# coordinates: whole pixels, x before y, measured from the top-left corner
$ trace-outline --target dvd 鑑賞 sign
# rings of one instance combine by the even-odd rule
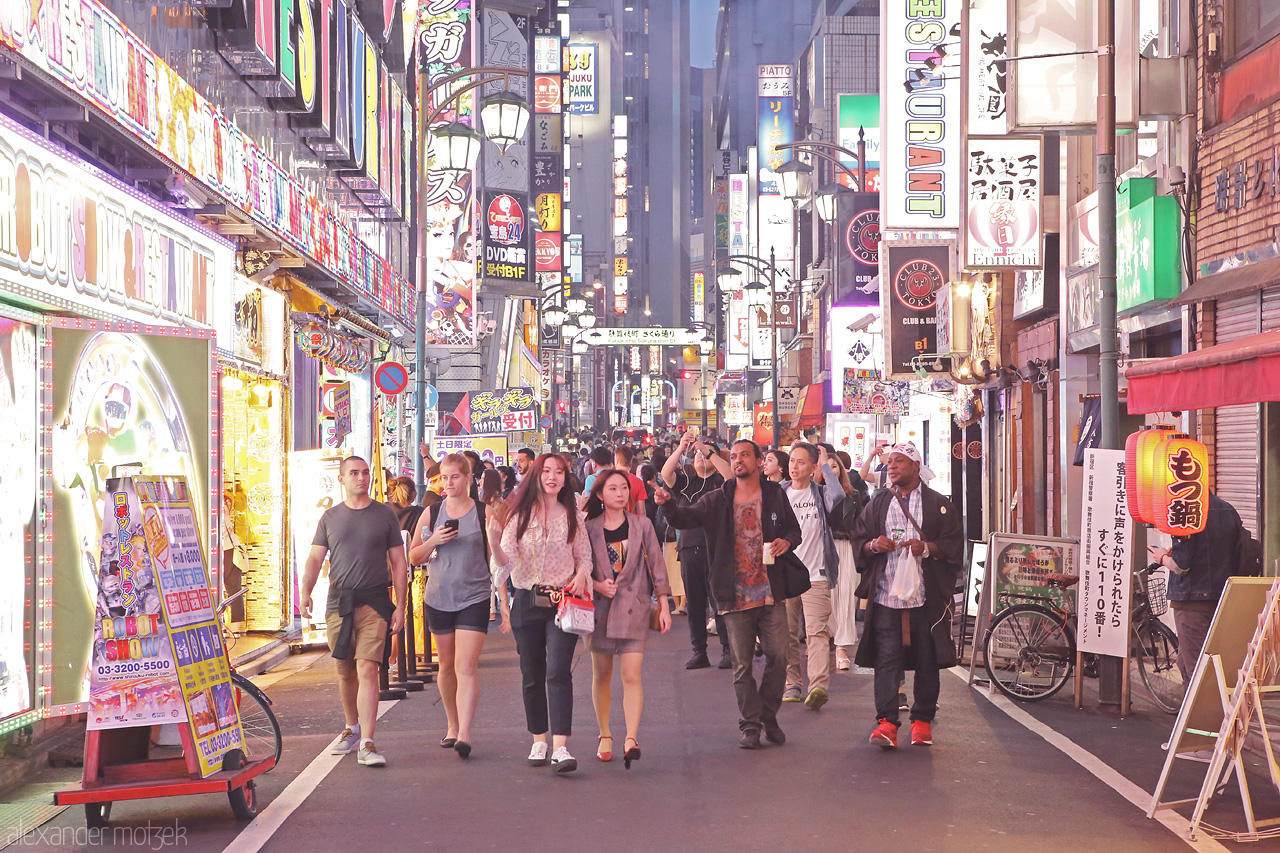
[[[491,279],[528,282],[533,280],[534,268],[531,245],[532,228],[529,219],[529,208],[526,194],[515,192],[485,192],[482,213],[484,237],[483,277]]]
[[[471,431],[478,434],[536,430],[538,426],[539,407],[532,389],[521,387],[500,389],[472,394],[470,400]]]

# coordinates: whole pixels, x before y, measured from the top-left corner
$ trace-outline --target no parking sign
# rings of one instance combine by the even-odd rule
[[[398,362],[385,362],[376,369],[374,378],[376,387],[385,394],[394,396],[404,391],[408,383],[408,374],[404,365]]]

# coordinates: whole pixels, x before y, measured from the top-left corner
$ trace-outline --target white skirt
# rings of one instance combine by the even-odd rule
[[[856,618],[859,602],[855,594],[858,583],[858,578],[853,549],[851,541],[836,539],[835,544],[839,560],[837,583],[832,593],[832,621],[834,626],[833,639],[837,647],[854,647],[858,641]]]

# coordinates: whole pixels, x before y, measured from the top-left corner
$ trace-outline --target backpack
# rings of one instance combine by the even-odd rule
[[[482,538],[484,559],[487,565],[490,559],[490,549],[486,522],[485,505],[476,499],[475,505]],[[433,533],[443,507],[444,501],[443,499],[429,507],[429,515],[430,529]]]
[[[1251,535],[1247,529],[1241,527],[1238,536],[1236,550],[1236,563],[1234,575],[1248,577],[1261,577],[1263,573],[1263,548],[1262,543]]]

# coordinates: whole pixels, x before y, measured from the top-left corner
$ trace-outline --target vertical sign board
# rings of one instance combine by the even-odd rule
[[[1002,136],[1006,134],[1007,111],[1008,39],[1008,17],[1007,0],[969,0],[964,28],[965,37],[963,67],[967,69],[966,92],[967,114],[967,132],[974,136]]]
[[[530,282],[535,278],[531,246],[532,227],[529,219],[528,196],[523,193],[485,191],[482,217],[484,224],[484,259],[483,274],[485,278],[503,281]]]
[[[915,240],[911,241],[882,241],[881,246],[882,316],[886,353],[885,378],[913,380],[917,379],[912,362],[915,357],[938,352],[936,313],[937,289],[955,277],[955,240],[936,241]]]
[[[729,175],[729,255],[739,255],[748,253],[749,235],[747,175],[742,173]]]
[[[860,130],[865,151],[866,187],[858,187],[855,179],[841,171],[836,178],[841,185],[860,191],[878,192],[880,188],[880,167],[881,147],[880,116],[881,108],[879,95],[862,95],[840,94],[838,98],[839,112],[838,145],[857,154]],[[857,173],[859,169],[859,163],[841,153],[836,153],[842,164]]]
[[[880,303],[879,256],[880,232],[879,194],[872,192],[842,193],[838,200],[837,232],[839,241],[837,248],[838,265],[836,305],[844,305],[878,307]]]
[[[962,3],[958,0],[923,3],[918,0],[885,0],[881,5],[882,80],[891,81],[882,98],[882,132],[881,183],[883,190],[882,226],[887,230],[958,230],[961,223],[960,201],[962,144],[961,74],[956,64],[944,62],[945,47],[940,51],[935,47],[955,42],[960,34]]]
[[[598,113],[597,98],[597,46],[593,44],[572,43],[567,46],[566,74],[567,94],[565,112],[572,114],[594,114]]]
[[[1130,636],[1130,599],[1133,522],[1128,513],[1125,488],[1125,453],[1121,450],[1092,449],[1085,452],[1080,551],[1080,581],[1077,594],[1077,647],[1081,652],[1124,657],[1128,655]]]
[[[776,145],[794,142],[794,91],[793,70],[791,65],[762,65],[757,65],[758,104],[759,194],[779,196],[783,193],[777,171],[782,165],[793,160],[790,149],[778,151]]]
[[[965,238],[965,269],[1041,268],[1041,202],[1043,179],[1042,145],[1039,138],[972,138],[968,140],[966,209],[966,226],[961,232]]]
[[[427,215],[423,227],[426,310],[424,339],[426,346],[468,349],[475,347],[474,298],[476,272],[475,171],[457,175],[434,167],[434,155],[429,146],[430,136],[423,132],[421,141],[427,165],[418,189]],[[419,94],[430,90],[430,81],[474,66],[472,0],[457,0],[453,4],[441,1],[427,4],[418,13]],[[446,102],[448,86],[432,94],[419,113],[426,116],[443,107],[437,125],[455,121],[475,126],[475,92],[465,92]]]

